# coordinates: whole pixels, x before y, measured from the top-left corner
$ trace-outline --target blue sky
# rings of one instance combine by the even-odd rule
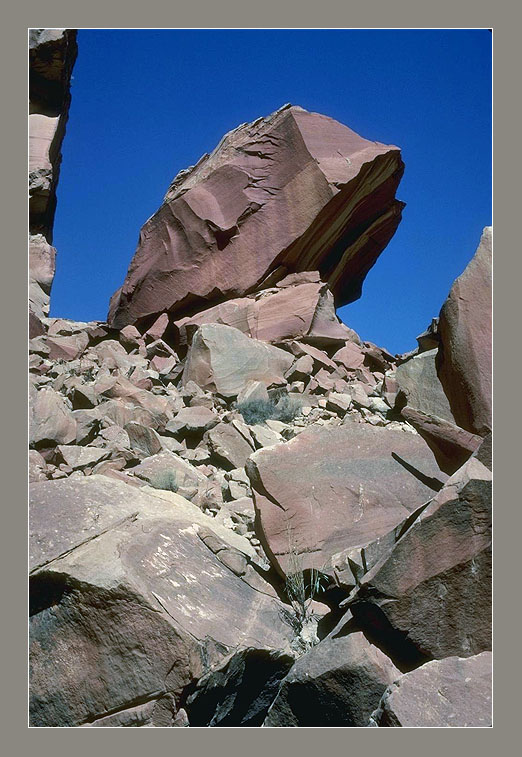
[[[73,73],[71,109],[64,142],[53,243],[57,249],[57,270],[51,297],[51,315],[81,320],[105,320],[111,294],[122,284],[144,222],[156,211],[173,176],[214,148],[224,133],[244,122],[269,114],[287,102],[336,118],[366,138],[400,146],[406,169],[396,197],[408,203],[396,234],[366,278],[361,299],[337,311],[340,317],[364,338],[399,353],[416,347],[415,338],[439,311],[453,281],[466,266],[478,244],[483,227],[491,223],[491,33],[485,30],[79,30],[79,54]]]

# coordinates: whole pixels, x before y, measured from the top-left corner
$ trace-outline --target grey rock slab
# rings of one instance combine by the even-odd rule
[[[187,357],[183,377],[183,385],[192,379],[197,385],[226,397],[236,397],[250,380],[259,380],[267,386],[284,383],[283,376],[293,362],[293,357],[288,353],[273,346],[248,337],[238,330],[221,324],[207,324],[200,327],[194,336]]]

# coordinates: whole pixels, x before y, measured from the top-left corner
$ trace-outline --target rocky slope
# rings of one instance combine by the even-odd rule
[[[491,424],[464,424],[456,409],[463,387],[474,386],[473,408],[488,404],[487,360],[466,360],[487,323],[487,295],[479,308],[444,308],[411,355],[395,356],[361,338],[337,319],[334,304],[355,292],[397,223],[400,206],[392,197],[402,168],[398,149],[366,142],[330,119],[289,107],[228,134],[213,154],[175,180],[160,211],[144,227],[138,252],[108,323],[82,323],[41,316],[42,332],[30,339],[30,490],[31,722],[33,726],[130,727],[490,726]],[[487,289],[484,243],[460,281]],[[467,376],[456,388],[444,377],[448,356]],[[228,260],[230,280],[222,285],[218,268]],[[446,320],[461,337],[447,340]],[[188,261],[186,277],[176,274],[181,260]]]

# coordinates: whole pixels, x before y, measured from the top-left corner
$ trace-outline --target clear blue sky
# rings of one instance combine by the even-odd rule
[[[214,148],[224,133],[240,124],[268,114],[288,102],[331,116],[367,138],[401,146],[406,169],[396,197],[408,203],[397,232],[366,279],[361,300],[338,310],[340,317],[364,338],[399,353],[416,347],[415,338],[438,313],[454,278],[461,273],[474,253],[484,226],[491,224],[491,35],[487,30],[256,30],[79,30],[79,52],[73,75],[72,102],[63,151],[53,242],[58,251],[56,275],[51,298],[51,315],[81,320],[105,320],[111,294],[121,285],[136,247],[140,227],[156,211],[173,176]]]

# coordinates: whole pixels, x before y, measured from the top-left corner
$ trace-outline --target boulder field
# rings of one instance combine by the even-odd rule
[[[143,226],[138,247],[121,290],[113,297],[108,322],[81,322],[51,317],[33,305],[29,349],[29,476],[30,724],[36,727],[484,727],[491,726],[491,229],[485,229],[479,248],[413,352],[396,356],[362,338],[337,318],[335,307],[359,297],[363,279],[397,228],[403,206],[394,196],[403,171],[399,148],[366,140],[333,119],[288,106],[226,134],[216,149],[174,179],[158,212]],[[31,30],[34,102],[51,103],[64,122],[73,49],[64,54],[63,40],[75,36],[67,30]],[[33,175],[42,229],[53,227]]]

